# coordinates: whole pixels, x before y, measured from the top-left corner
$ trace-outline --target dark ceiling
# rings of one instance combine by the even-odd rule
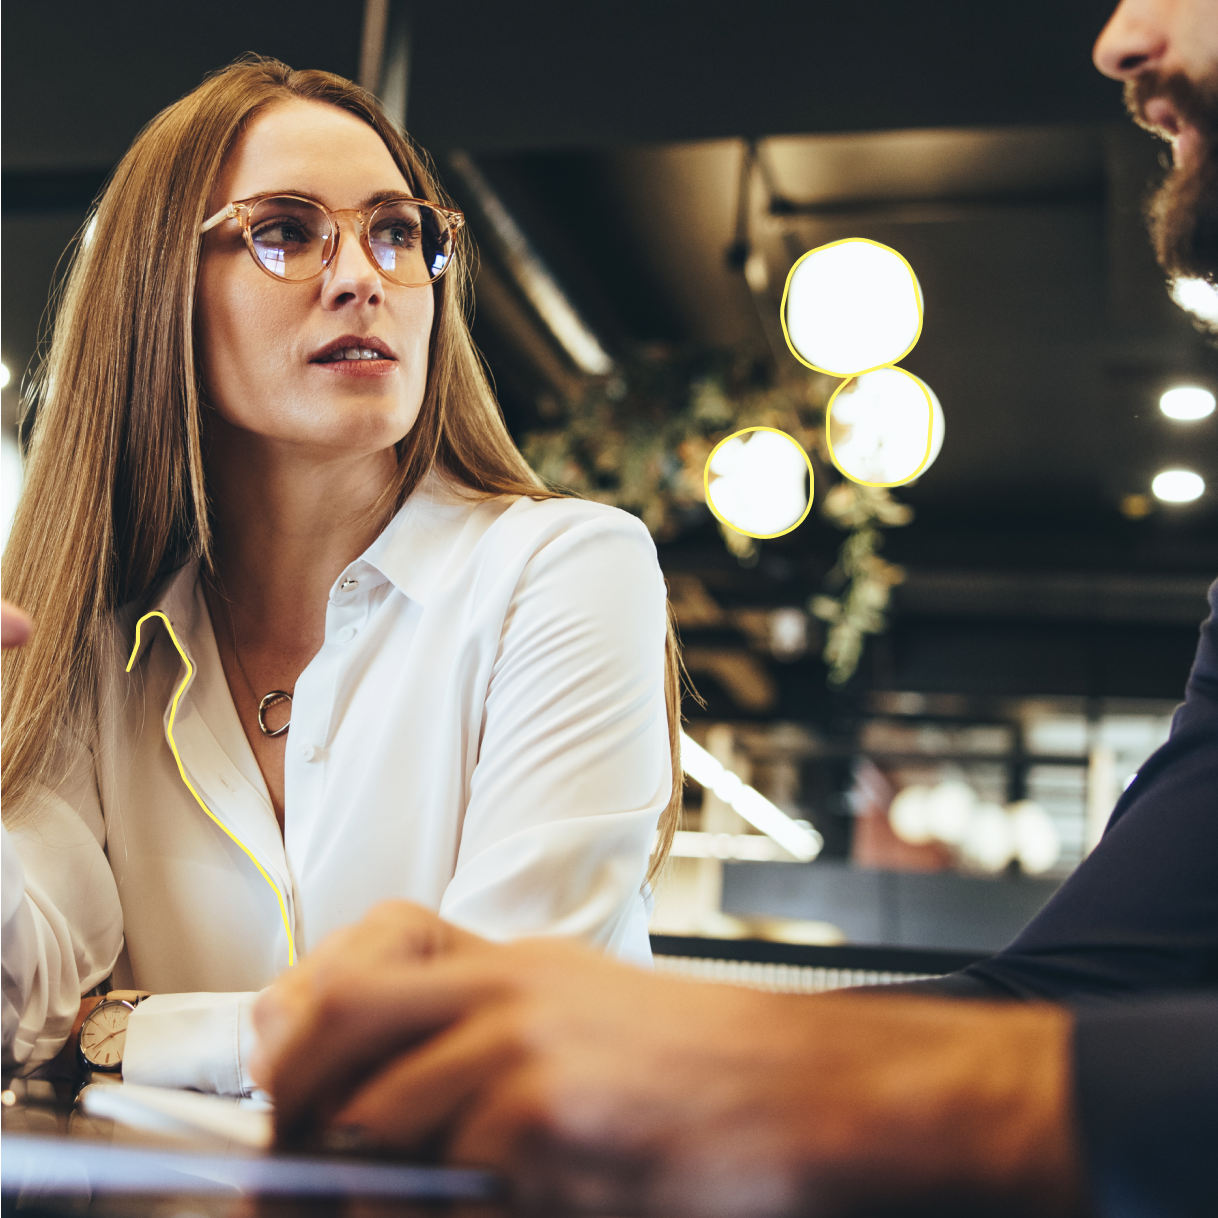
[[[947,416],[947,440],[936,466],[900,496],[917,509],[915,523],[890,535],[886,553],[908,567],[893,631],[870,651],[859,686],[977,694],[1173,697],[1182,689],[1209,578],[1218,573],[1218,418],[1182,426],[1159,415],[1157,394],[1180,379],[1218,387],[1218,357],[1168,298],[1140,222],[1141,201],[1160,170],[1160,146],[1124,119],[1118,86],[1094,72],[1089,48],[1111,9],[1107,0],[1033,0],[1002,6],[957,0],[936,3],[625,0],[616,4],[452,0],[441,8],[394,4],[389,26],[409,48],[408,127],[435,156],[447,188],[468,209],[484,260],[475,327],[517,434],[538,423],[538,399],[572,384],[577,372],[515,282],[452,154],[467,153],[612,357],[649,342],[752,347],[783,375],[772,341],[777,296],[794,253],[843,236],[871,237],[900,249],[917,271],[927,300],[924,336],[905,364],[935,388]],[[105,176],[143,123],[211,71],[249,49],[355,77],[359,71],[365,4],[351,0],[102,6],[71,1],[55,7],[12,3],[5,9],[3,357],[10,369],[28,365],[54,268]],[[690,648],[721,652],[747,647],[747,613],[806,602],[830,568],[841,535],[814,517],[796,533],[764,546],[758,566],[742,569],[708,523],[661,547],[665,569],[707,591],[726,616],[685,627]],[[1198,503],[1127,520],[1119,505],[1171,462],[1196,467],[1212,488]],[[763,657],[774,690],[764,714],[813,718],[826,710],[818,661],[777,666]],[[770,292],[752,293],[725,255],[737,233],[739,168],[751,140],[763,165],[748,196],[749,239],[766,261]],[[698,679],[718,714],[753,714],[728,677]]]

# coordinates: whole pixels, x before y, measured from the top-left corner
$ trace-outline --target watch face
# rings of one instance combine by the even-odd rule
[[[126,1002],[113,1000],[100,1003],[87,1017],[81,1027],[79,1041],[81,1054],[92,1068],[106,1071],[117,1071],[121,1069],[128,1021],[134,1006]]]

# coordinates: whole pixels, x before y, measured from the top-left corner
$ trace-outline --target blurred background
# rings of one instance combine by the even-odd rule
[[[688,783],[688,820],[658,891],[653,929],[661,934],[984,953],[1005,944],[1094,845],[1120,791],[1166,734],[1186,679],[1218,557],[1218,415],[1173,420],[1159,406],[1171,388],[1218,389],[1218,357],[1195,317],[1174,301],[1150,253],[1140,211],[1168,152],[1124,116],[1118,86],[1094,71],[1089,49],[1112,9],[1110,0],[1027,0],[1023,3],[623,0],[613,3],[362,0],[90,4],[67,0],[54,8],[14,3],[5,10],[2,351],[5,521],[20,490],[18,403],[45,327],[50,292],[107,176],[143,123],[214,70],[249,50],[362,80],[431,154],[480,251],[474,326],[513,434],[544,476],[642,515],[656,538],[697,695],[686,699],[687,730],[713,766]],[[887,243],[909,258],[925,294],[925,331],[904,365],[934,388],[948,421],[941,455],[916,483],[888,492],[853,491],[824,458],[823,408],[836,382],[801,369],[782,343],[778,306],[788,269],[804,250],[850,235]],[[814,511],[796,532],[760,543],[721,528],[702,503],[701,466],[715,440],[755,422],[783,427],[804,442],[817,469]],[[802,852],[739,813],[745,787],[804,832]],[[1206,488],[1188,503],[1157,499],[1151,483],[1165,469],[1190,469]]]

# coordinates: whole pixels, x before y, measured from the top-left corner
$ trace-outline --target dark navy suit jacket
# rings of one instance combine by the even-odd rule
[[[1169,741],[1146,762],[1116,805],[1101,842],[1011,945],[992,958],[953,975],[907,988],[961,997],[1053,1000],[1076,1008],[1075,1083],[1080,1127],[1100,1214],[1120,1218],[1206,1215],[1218,1218],[1218,584],[1210,586],[1211,615],[1204,624],[1184,703],[1176,711]]]

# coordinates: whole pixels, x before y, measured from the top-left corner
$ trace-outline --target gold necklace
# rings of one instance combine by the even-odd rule
[[[291,723],[291,716],[281,727],[271,730],[265,722],[265,713],[272,706],[285,700],[291,705],[293,700],[292,692],[273,688],[258,701],[257,712],[257,720],[258,726],[263,735],[269,738],[276,738],[287,732]],[[236,638],[234,621],[229,600],[218,587],[213,586],[213,591],[224,603],[230,628],[230,639],[237,664],[251,697],[258,698],[256,693],[242,660]]]

